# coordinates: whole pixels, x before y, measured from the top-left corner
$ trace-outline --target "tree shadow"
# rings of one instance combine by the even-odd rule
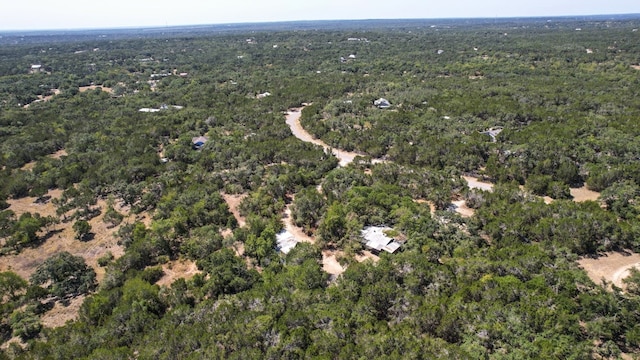
[[[85,234],[82,239],[82,241],[86,241],[85,242],[93,240],[95,238],[96,234],[92,232]]]
[[[40,244],[45,242],[55,235],[60,233],[63,232],[63,229],[54,229],[56,230],[51,230],[47,232],[44,236],[40,237],[38,243]]]

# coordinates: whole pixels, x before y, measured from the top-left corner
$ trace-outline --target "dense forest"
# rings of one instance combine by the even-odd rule
[[[51,34],[0,34],[0,359],[245,359],[350,358],[592,359],[640,357],[640,272],[632,269],[621,285],[589,277],[578,261],[620,252],[634,257],[640,250],[640,16],[616,18],[400,21],[281,24],[268,29],[248,25],[218,31],[209,28]],[[402,246],[393,253],[369,249],[362,229],[379,225]],[[295,137],[284,118],[292,108],[301,109],[300,125],[318,140],[315,144]],[[42,321],[53,310],[79,302],[68,322],[49,327]],[[288,252],[280,248],[277,236],[295,227],[305,239]],[[162,282],[178,263],[194,265],[194,272]],[[62,241],[92,248],[95,262]],[[332,149],[356,153],[354,160],[344,165]],[[111,249],[96,245],[107,235],[118,239]],[[591,200],[573,198],[577,188],[597,195]],[[328,254],[338,263],[339,272],[325,271]],[[486,189],[470,185],[469,178],[491,183]]]

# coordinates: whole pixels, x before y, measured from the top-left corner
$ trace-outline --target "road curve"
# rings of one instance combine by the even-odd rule
[[[331,151],[339,160],[340,166],[345,166],[352,162],[356,156],[363,156],[363,155],[355,152],[351,152],[339,149],[332,148],[321,140],[316,138],[302,127],[300,122],[301,112],[304,107],[300,108],[291,108],[286,113],[286,123],[290,128],[293,135],[300,140],[322,146],[325,152]],[[372,163],[380,163],[385,161],[382,159],[372,159]]]

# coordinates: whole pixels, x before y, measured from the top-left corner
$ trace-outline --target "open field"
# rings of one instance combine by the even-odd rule
[[[609,252],[596,258],[584,258],[578,261],[579,265],[586,271],[588,276],[597,284],[601,284],[602,279],[619,287],[624,289],[623,279],[629,275],[629,269],[636,266],[640,271],[640,254],[633,253]]]

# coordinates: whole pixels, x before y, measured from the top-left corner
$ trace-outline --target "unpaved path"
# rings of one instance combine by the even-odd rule
[[[629,275],[629,269],[636,266],[640,271],[640,254],[634,253],[608,252],[602,256],[595,258],[585,258],[578,261],[579,265],[586,271],[588,276],[597,284],[600,284],[603,278],[608,281],[619,287],[624,288],[622,280]]]
[[[471,217],[474,215],[475,211],[474,209],[467,207],[465,200],[460,200],[456,201],[453,201],[452,204],[455,208],[453,209],[463,217]]]
[[[352,162],[356,156],[362,156],[364,155],[354,152],[350,152],[338,149],[332,148],[321,140],[314,137],[302,127],[300,120],[302,108],[291,108],[286,113],[286,123],[290,128],[294,136],[303,141],[315,144],[322,147],[326,152],[331,151],[339,160],[340,166],[345,166]],[[372,163],[380,163],[385,161],[382,159],[372,159]]]
[[[291,213],[291,203],[286,206],[283,218],[283,221],[285,226],[285,230],[295,238],[297,242],[305,242],[315,244],[315,237],[309,236],[299,227],[294,224]],[[339,252],[335,250],[322,250],[322,260],[323,270],[328,273],[335,276],[339,275],[346,270],[342,267],[336,259],[336,256]]]
[[[469,189],[478,189],[488,191],[492,191],[494,185],[491,183],[481,181],[477,178],[469,176],[463,176],[463,178],[467,181]]]
[[[231,194],[221,193],[221,195],[227,204],[231,212],[237,220],[239,226],[242,227],[246,225],[246,219],[240,214],[239,210],[239,206],[242,201],[247,197],[247,194]]]

